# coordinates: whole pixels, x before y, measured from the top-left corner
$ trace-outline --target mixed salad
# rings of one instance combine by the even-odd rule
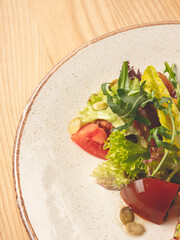
[[[92,176],[96,178],[97,183],[108,189],[115,190],[119,190],[123,199],[134,212],[145,219],[157,224],[162,223],[174,199],[178,195],[180,184],[180,83],[178,83],[175,71],[175,65],[170,66],[166,61],[164,73],[159,72],[152,66],[148,66],[142,75],[139,70],[135,71],[133,67],[130,66],[128,61],[124,61],[122,65],[119,78],[111,82],[102,84],[99,92],[90,96],[86,108],[78,113],[80,115],[69,123],[69,132],[72,134],[70,138],[85,151],[99,158],[103,159],[102,163],[93,170]],[[177,223],[174,239],[180,239],[180,222]]]

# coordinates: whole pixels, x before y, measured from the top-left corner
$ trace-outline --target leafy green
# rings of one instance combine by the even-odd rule
[[[134,95],[138,93],[140,88],[140,81],[136,78],[132,79],[129,83],[129,87],[131,91],[129,92],[129,96]]]
[[[147,100],[146,93],[143,88],[144,88],[145,82],[144,83],[140,85],[140,83],[137,78],[134,79],[129,82],[128,69],[128,62],[124,62],[122,66],[121,72],[118,81],[118,87],[115,91],[110,87],[109,83],[105,83],[101,85],[101,88],[104,95],[107,96],[107,101],[108,105],[112,111],[113,112],[123,119],[130,119],[129,123],[118,127],[119,131],[120,130],[126,129],[130,127],[132,123],[132,118],[134,121],[137,117],[137,120],[144,123],[145,122],[149,124],[147,125],[151,125],[147,118],[146,120],[144,117],[140,117],[137,111],[143,102]]]
[[[170,182],[171,181],[175,183],[180,184],[180,178],[178,174],[176,174],[180,172],[180,156],[175,152],[169,152],[168,156],[167,156],[166,160],[163,164],[161,168],[163,170],[169,171],[168,172],[168,174],[165,180]]]
[[[166,113],[165,107],[160,104],[163,102],[157,102],[161,99],[163,99],[162,101],[172,104],[171,108],[174,119],[176,130],[180,130],[180,112],[177,107],[172,100],[172,99],[167,89],[163,83],[154,67],[150,66],[148,66],[143,73],[141,83],[146,82],[144,89],[148,94],[147,95],[147,101],[144,102],[142,106],[144,106],[148,102],[153,102],[155,107],[157,108],[157,112],[158,114],[159,120],[162,126],[164,126],[169,129],[172,130],[172,126],[171,121],[169,117]],[[180,138],[177,136],[175,140],[177,146],[180,146]],[[161,107],[158,106],[161,105]],[[164,109],[165,111],[162,110]]]
[[[87,104],[87,107],[83,110],[79,112],[79,116],[83,125],[90,122],[94,122],[97,119],[103,119],[108,121],[113,124],[114,127],[121,125],[125,123],[124,121],[114,113],[112,111],[109,107],[105,109],[101,110],[95,110],[93,107],[94,103],[104,101],[102,102],[107,102],[107,97],[103,95],[102,91],[100,91],[96,94],[92,94]]]
[[[125,63],[124,61],[122,67],[118,81],[118,88],[121,89],[129,90],[129,81],[128,66],[128,62],[126,61]]]
[[[175,87],[177,96],[177,106],[180,111],[180,84],[178,82],[176,77],[176,73],[174,72],[175,64],[172,64],[171,68],[167,62],[163,63],[165,64],[165,68],[164,73],[166,73],[166,71],[169,75],[169,80],[173,85]]]
[[[161,127],[157,127],[150,130],[149,140],[149,142],[151,138],[155,138],[154,139],[157,145],[157,147],[162,147],[169,150],[174,151],[180,151],[180,149],[175,145],[171,143],[165,142],[167,141],[162,141],[160,138],[160,136],[165,138],[166,139],[170,139],[171,141],[172,135],[171,133],[170,135],[170,130],[163,126],[159,126]]]
[[[174,151],[180,151],[180,150],[176,145],[172,144],[174,140],[175,135],[179,134],[178,133],[175,129],[174,116],[173,118],[171,107],[172,109],[172,99],[168,97],[163,97],[160,99],[155,98],[153,95],[152,102],[156,108],[164,112],[166,116],[168,114],[169,114],[171,118],[171,119],[173,131],[172,135],[171,132],[168,128],[164,126],[160,126],[152,129],[150,131],[149,140],[149,142],[151,138],[155,138],[154,139],[158,147],[162,147],[169,150]],[[171,140],[171,143],[168,143],[167,140]],[[162,141],[163,138],[167,139],[166,140],[166,141]],[[161,140],[159,136],[163,137]],[[165,102],[167,104],[164,106]]]
[[[147,176],[147,166],[143,162],[144,159],[148,159],[150,155],[149,149],[141,147],[141,146],[132,142],[128,140],[124,137],[124,133],[117,130],[112,132],[108,139],[108,140],[105,144],[105,148],[109,148],[107,158],[108,160],[104,162],[94,169],[92,176],[96,178],[98,183],[109,189],[120,189],[123,185],[128,183],[136,179],[140,176]]]
[[[174,64],[170,67],[168,63],[167,62],[167,61],[164,63],[165,67],[164,73],[167,73],[165,72],[169,73],[169,79],[176,89],[177,85],[176,74],[175,75],[174,69],[175,65]]]
[[[119,130],[120,131],[128,129],[132,124],[134,120],[134,118],[131,118],[128,123],[124,124],[125,125],[120,125],[120,126],[113,129],[110,131],[114,131]]]
[[[153,172],[152,175],[154,177],[161,168],[165,161],[170,151],[178,151],[180,146],[179,131],[180,116],[180,112],[178,111],[177,107],[173,102],[168,91],[163,83],[154,67],[148,66],[144,72],[142,79],[142,83],[145,82],[147,83],[144,89],[148,92],[147,96],[147,100],[142,104],[144,105],[148,102],[152,102],[156,108],[159,118],[162,127],[151,130],[150,138],[152,136],[155,140],[157,145],[165,148],[166,150],[164,155],[158,165]],[[159,134],[163,136],[163,141],[159,138]]]
[[[176,173],[180,172],[180,165],[178,166],[177,166],[175,170],[171,172],[166,181],[169,182],[170,182],[172,178],[176,175]]]
[[[153,129],[150,130],[149,140],[152,138],[150,137],[154,138],[155,141],[158,147],[162,147],[167,150],[164,155],[160,162],[154,171],[153,170],[152,176],[156,175],[159,170],[167,157],[169,153],[169,151],[177,151],[177,153],[180,149],[174,144],[175,136],[179,134],[179,131],[176,131],[176,129],[174,117],[172,111],[172,99],[169,97],[163,97],[160,99],[156,98],[153,93],[153,97],[152,102],[156,108],[157,109],[163,112],[164,114],[169,116],[171,122],[172,130],[172,135],[170,130],[164,126],[157,127]],[[166,141],[162,141],[159,137],[160,134],[163,138],[170,140],[170,144],[166,139]]]
[[[136,121],[141,122],[149,126],[151,125],[151,123],[147,118],[142,116],[143,115],[139,115],[138,112],[135,118],[135,120],[138,120]]]
[[[167,174],[169,180],[178,178],[177,172],[179,172],[180,164],[176,154],[180,149],[180,138],[179,134],[180,130],[180,113],[177,107],[172,100],[168,91],[163,83],[154,67],[148,66],[143,74],[141,82],[136,78],[132,80],[129,79],[128,70],[128,62],[124,62],[122,66],[121,72],[117,83],[113,84],[109,83],[103,83],[101,86],[101,91],[96,95],[92,95],[88,104],[87,108],[80,112],[80,117],[83,123],[92,122],[96,119],[103,119],[107,120],[113,124],[114,128],[104,147],[109,149],[106,162],[104,162],[94,169],[92,176],[96,178],[98,183],[109,189],[119,189],[124,185],[142,176],[157,176],[157,172],[161,177],[161,171]],[[148,102],[152,103],[157,110],[161,126],[150,130],[149,140],[153,137],[157,145],[157,152],[151,152],[149,148],[144,148],[137,144],[131,142],[125,138],[125,131],[130,128],[134,120],[144,123],[150,126],[150,121],[146,118],[138,114],[139,107],[145,107]],[[177,82],[175,73],[173,71],[166,62],[166,72],[169,72],[169,77],[171,80],[179,90],[179,97],[180,95],[180,86]],[[99,101],[105,101],[108,105],[107,109],[98,111],[93,109],[93,104]],[[171,160],[168,159],[171,155]]]

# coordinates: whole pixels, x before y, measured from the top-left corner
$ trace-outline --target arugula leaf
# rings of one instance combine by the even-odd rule
[[[173,144],[174,142],[175,136],[178,134],[176,130],[174,116],[173,118],[172,107],[172,101],[173,100],[169,101],[169,98],[165,97],[159,101],[159,107],[163,105],[160,105],[166,103],[167,105],[167,110],[166,112],[164,108],[161,109],[166,113],[164,114],[169,114],[172,126],[172,132],[171,139],[170,143],[164,142],[162,140],[161,144],[159,140],[157,134],[155,134],[155,139],[156,143],[162,146],[166,149],[167,149],[163,157],[158,165],[154,171],[153,170],[152,177],[156,175],[156,174],[160,169],[161,167],[168,155],[170,150],[173,151],[179,151],[179,147],[178,149],[177,146]],[[169,134],[167,130],[165,132],[168,137],[167,133],[168,134]],[[165,128],[163,129],[164,131],[165,129]],[[162,129],[160,130],[161,132],[162,130]],[[154,133],[153,136],[154,138]],[[155,132],[157,132],[156,130]]]
[[[174,143],[175,136],[179,134],[179,131],[176,130],[174,117],[172,111],[172,105],[173,103],[171,98],[169,97],[165,97],[159,98],[155,97],[156,93],[155,91],[148,94],[147,95],[148,100],[141,105],[145,105],[147,102],[147,101],[153,103],[157,110],[158,110],[162,111],[165,115],[169,115],[170,117],[171,122],[172,126],[172,135],[170,130],[164,126],[157,127],[150,130],[150,134],[148,140],[149,142],[153,137],[157,145],[157,147],[162,147],[167,150],[166,151],[163,157],[158,165],[154,171],[153,170],[152,176],[154,176],[160,169],[162,165],[167,157],[169,153],[169,151],[173,151],[176,152],[180,151],[180,150]],[[170,140],[170,142],[167,141],[163,141],[162,142],[163,137],[166,139]],[[160,139],[160,135],[162,138],[162,139]]]
[[[101,85],[101,87],[103,94],[107,96],[107,102],[112,111],[122,118],[127,118],[127,119],[136,117],[138,108],[140,107],[143,102],[147,100],[146,95],[146,93],[143,88],[145,84],[145,82],[144,82],[140,85],[134,78],[134,84],[129,84],[128,67],[128,62],[124,62],[121,71],[120,76],[118,82],[118,88],[116,92],[115,92],[111,89],[109,84],[105,83]],[[125,127],[128,126],[127,124]]]
[[[147,118],[142,116],[137,113],[136,118],[135,116],[135,120],[138,120],[136,121],[141,122],[149,126],[151,125],[151,123]]]
[[[122,89],[129,90],[129,81],[128,66],[128,61],[127,61],[123,62],[123,63],[122,67],[118,81],[118,88]]]
[[[159,134],[167,139],[171,139],[172,135],[171,133],[170,135],[171,131],[169,129],[163,126],[158,126],[160,127],[156,127],[150,130],[150,134],[149,138],[151,139],[152,136],[153,138],[153,134],[156,139],[156,136],[160,135]]]
[[[148,139],[150,142],[151,138],[155,138],[154,139],[157,145],[157,147],[162,147],[169,150],[174,151],[180,151],[180,149],[175,145],[174,144],[163,141],[160,139],[159,135],[166,138],[166,139],[170,139],[171,141],[172,135],[170,134],[170,130],[163,126],[159,126],[161,127],[157,127],[150,130],[150,134]]]
[[[123,110],[122,111],[121,117],[124,118],[128,118],[132,117],[136,115],[137,111],[140,106],[146,99],[146,93],[143,89],[143,85],[144,85],[143,83],[140,87],[139,93],[135,96],[129,96],[126,91],[122,89],[118,89],[117,91],[119,96],[121,99],[125,104],[125,106]]]
[[[154,98],[153,102],[155,107],[157,110],[161,110],[165,115],[170,114],[172,106],[172,99],[169,97],[163,97],[159,99],[158,98]]]
[[[110,95],[108,91],[112,91],[110,87],[110,83],[104,83],[101,85],[101,89],[104,95],[108,95],[106,96]]]
[[[172,181],[171,180],[174,176],[175,174],[176,176],[176,173],[180,172],[180,163],[175,169],[175,170],[171,172],[171,173],[168,177],[166,181],[168,182]]]
[[[165,67],[164,73],[167,73],[165,72],[169,73],[169,79],[174,86],[176,88],[177,88],[177,84],[176,75],[174,71],[175,64],[174,66],[174,64],[170,67],[168,63],[167,62],[167,61],[164,63]]]
[[[175,64],[172,64],[171,68],[167,62],[163,63],[165,64],[165,68],[164,73],[167,73],[165,72],[169,73],[169,81],[171,81],[171,82],[175,88],[176,89],[177,99],[178,99],[177,104],[178,109],[180,110],[180,85],[177,80],[176,77],[176,73],[174,72]]]

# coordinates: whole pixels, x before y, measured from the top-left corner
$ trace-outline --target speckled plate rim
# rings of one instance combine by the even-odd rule
[[[111,36],[117,34],[131,30],[135,30],[134,29],[147,27],[161,25],[180,24],[180,21],[159,21],[157,22],[152,22],[140,24],[122,28],[105,34],[90,41],[81,46],[72,52],[63,59],[56,64],[49,73],[45,76],[37,87],[36,89],[29,100],[25,108],[19,121],[18,125],[14,142],[12,162],[13,164],[13,178],[16,196],[16,199],[17,203],[23,223],[30,238],[30,239],[34,240],[38,239],[28,216],[28,215],[23,198],[21,188],[21,186],[19,174],[19,155],[21,142],[21,138],[24,127],[28,116],[32,106],[35,100],[42,88],[46,83],[51,76],[67,61],[78,53],[78,52],[92,44]]]

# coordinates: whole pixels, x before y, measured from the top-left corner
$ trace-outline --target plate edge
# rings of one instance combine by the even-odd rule
[[[27,118],[33,104],[40,91],[45,84],[52,75],[67,61],[72,57],[76,55],[77,53],[90,45],[99,41],[105,38],[107,38],[116,34],[136,29],[141,28],[162,25],[176,25],[180,24],[180,21],[160,21],[156,22],[149,22],[130,26],[121,28],[107,33],[95,38],[92,40],[84,44],[73,51],[64,58],[57,63],[50,71],[40,82],[36,88],[34,92],[28,101],[19,121],[16,132],[15,137],[13,149],[13,153],[12,160],[13,168],[12,172],[15,192],[16,196],[17,205],[19,209],[22,220],[26,230],[31,240],[36,240],[38,239],[36,234],[33,228],[27,213],[22,195],[21,188],[19,173],[19,155],[21,139],[22,134],[25,124]]]

